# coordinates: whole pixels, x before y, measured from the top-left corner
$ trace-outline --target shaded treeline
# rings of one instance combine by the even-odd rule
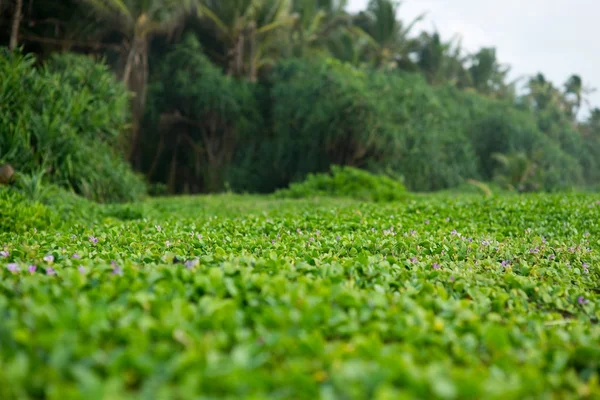
[[[351,165],[403,177],[410,190],[433,190],[457,186],[466,179],[493,180],[518,190],[554,190],[572,186],[597,185],[600,179],[600,110],[594,107],[585,119],[579,118],[590,90],[579,75],[568,76],[563,87],[556,87],[541,74],[512,82],[507,79],[509,68],[498,61],[495,48],[484,48],[473,54],[465,53],[458,39],[443,40],[437,32],[414,33],[414,21],[401,21],[401,8],[391,0],[370,0],[367,9],[354,15],[346,12],[344,0],[0,0],[0,41],[11,48],[19,46],[43,60],[55,54],[70,52],[92,55],[108,63],[117,77],[133,95],[129,100],[130,124],[123,126],[119,148],[132,165],[152,183],[163,185],[169,193],[217,192],[230,188],[237,191],[268,192],[303,178],[308,173],[328,170],[331,164]]]

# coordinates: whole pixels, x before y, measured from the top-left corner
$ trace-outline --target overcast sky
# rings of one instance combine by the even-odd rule
[[[561,86],[571,74],[576,73],[582,77],[584,85],[599,89],[590,96],[591,105],[600,107],[600,0],[403,0],[400,5],[398,17],[405,22],[411,21],[423,12],[427,13],[425,20],[415,27],[414,34],[424,30],[431,31],[435,25],[445,41],[458,33],[462,38],[463,48],[471,52],[483,46],[496,46],[499,61],[511,65],[511,78],[523,75],[531,75],[540,71],[556,85]],[[356,11],[365,9],[368,0],[349,0],[349,11]]]

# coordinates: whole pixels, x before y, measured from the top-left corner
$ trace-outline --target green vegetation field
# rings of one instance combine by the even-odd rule
[[[381,204],[346,200],[283,200],[264,197],[220,196],[156,199],[126,207],[130,212],[114,213],[118,218],[99,215],[93,222],[64,219],[40,229],[22,229],[20,233],[0,233],[0,399],[212,399],[216,398],[343,399],[525,399],[600,398],[600,355],[600,295],[600,200],[592,195],[512,195],[483,199],[479,196],[443,194]]]

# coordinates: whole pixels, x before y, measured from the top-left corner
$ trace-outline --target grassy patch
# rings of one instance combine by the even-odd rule
[[[190,398],[433,398],[452,399],[595,398],[600,396],[599,375],[600,201],[594,195],[500,195],[489,198],[476,194],[468,196],[419,196],[403,202],[374,203],[349,200],[279,200],[231,195],[158,199],[118,209],[122,218],[100,217],[30,229],[0,235],[0,398],[70,398]]]

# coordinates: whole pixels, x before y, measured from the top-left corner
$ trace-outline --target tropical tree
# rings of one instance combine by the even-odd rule
[[[205,0],[200,6],[201,16],[212,22],[218,37],[225,43],[225,65],[228,76],[245,77],[252,81],[256,79],[258,70],[275,48],[274,43],[277,31],[285,26],[289,27],[296,18],[291,13],[290,0],[233,0],[226,2],[219,0]]]
[[[468,70],[471,76],[474,88],[481,93],[489,95],[496,94],[502,96],[508,94],[507,89],[506,79],[510,69],[506,66],[501,65],[496,57],[496,48],[481,48],[478,52],[470,57],[471,65]]]
[[[135,161],[140,138],[140,125],[145,104],[149,70],[148,62],[149,44],[152,38],[157,35],[165,34],[173,30],[182,20],[184,16],[195,8],[197,0],[80,0],[84,5],[88,5],[93,16],[102,20],[102,25],[118,32],[122,38],[121,49],[121,62],[120,75],[122,80],[134,95],[131,102],[132,118],[132,125],[128,156],[131,161]]]
[[[345,12],[346,0],[292,0],[292,11],[296,17],[293,25],[290,31],[290,39],[291,45],[289,48],[295,56],[304,56],[308,50],[327,51],[333,35],[336,33],[337,29],[343,26],[350,28],[350,15]]]
[[[410,38],[409,34],[415,24],[423,19],[424,15],[419,16],[407,25],[397,19],[396,15],[400,4],[392,0],[370,0],[366,11],[359,13],[354,20],[354,24],[365,32],[370,41],[372,48],[372,52],[371,56],[373,63],[376,67],[394,68],[409,58],[409,54],[414,50],[415,44],[415,40]]]

